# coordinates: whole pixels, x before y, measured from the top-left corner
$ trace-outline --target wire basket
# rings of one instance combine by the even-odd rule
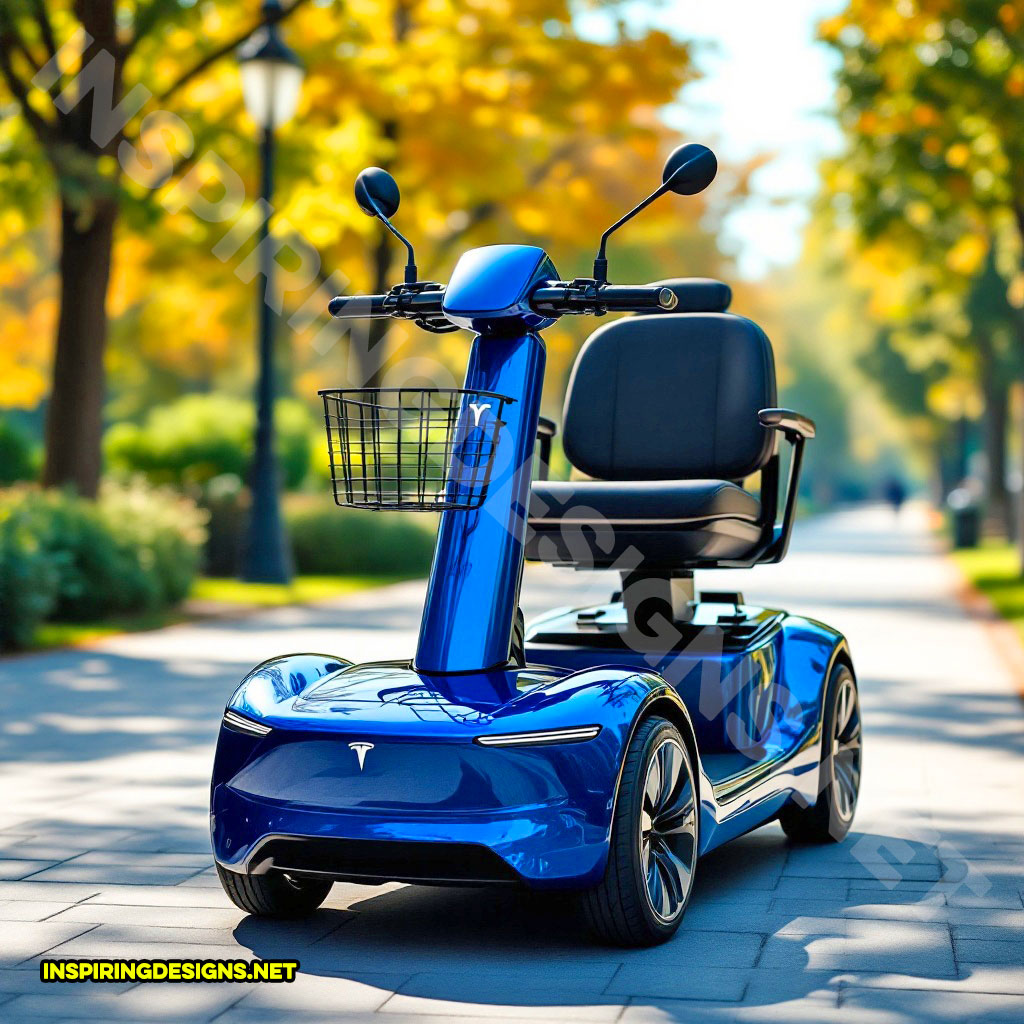
[[[334,498],[338,505],[358,508],[432,511],[477,509],[483,503],[489,484],[504,406],[514,400],[492,393],[457,389],[336,389],[319,391],[324,401]]]

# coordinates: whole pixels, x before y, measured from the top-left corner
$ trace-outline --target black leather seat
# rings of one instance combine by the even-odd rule
[[[674,481],[537,481],[531,493],[530,520],[535,536],[531,557],[549,562],[577,563],[582,552],[597,568],[622,563],[632,549],[639,552],[645,560],[662,567],[682,567],[694,559],[742,557],[761,537],[759,500],[735,484],[719,480],[682,480]]]
[[[686,569],[723,561],[742,561],[764,544],[766,533],[760,501],[735,483],[763,468],[774,453],[774,432],[761,424],[757,413],[776,404],[775,368],[770,343],[762,330],[750,321],[727,313],[689,313],[625,318],[598,329],[582,348],[570,379],[564,415],[564,450],[571,464],[594,479],[564,482],[538,481],[533,484],[528,521],[527,558],[592,567],[621,566],[625,557],[641,561],[647,569]]]

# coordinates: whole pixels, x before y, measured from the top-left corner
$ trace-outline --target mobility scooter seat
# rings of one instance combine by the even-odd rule
[[[676,567],[695,559],[744,557],[761,538],[761,502],[734,483],[721,480],[660,480],[656,481],[536,481],[532,488],[529,522],[534,534],[528,544],[528,556],[542,561],[573,562],[574,538],[579,536],[587,544],[595,567],[612,565],[632,549],[640,552],[649,566]]]
[[[755,550],[763,538],[762,503],[734,482],[761,470],[774,453],[774,433],[759,421],[759,412],[777,403],[773,352],[764,331],[747,319],[723,312],[628,317],[598,329],[583,347],[571,375],[564,416],[564,448],[570,463],[596,480],[563,482],[535,481],[532,488],[527,557],[549,562],[610,566],[631,549],[642,555],[648,568],[686,568],[713,560],[742,560]]]

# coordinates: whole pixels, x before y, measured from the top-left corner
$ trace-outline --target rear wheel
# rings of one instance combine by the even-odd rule
[[[319,908],[331,890],[332,885],[330,881],[299,879],[280,873],[270,873],[262,875],[247,875],[226,870],[217,864],[217,874],[226,894],[236,906],[252,915],[287,918],[306,916]]]
[[[677,727],[662,717],[651,717],[640,724],[627,749],[612,829],[607,868],[602,883],[582,894],[582,908],[591,928],[606,942],[624,946],[649,946],[666,941],[677,931],[691,894],[698,849],[698,808],[691,757]]]
[[[827,690],[822,728],[823,740],[817,803],[812,806],[787,805],[780,814],[780,822],[785,833],[795,841],[816,843],[838,842],[845,838],[853,822],[859,792],[862,756],[862,733],[858,690],[853,674],[846,665],[837,664],[832,671]]]

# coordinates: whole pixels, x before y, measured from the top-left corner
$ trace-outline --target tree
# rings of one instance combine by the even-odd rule
[[[661,157],[675,140],[658,113],[692,75],[687,47],[664,32],[621,33],[607,44],[578,38],[568,2],[391,0],[365,5],[295,1],[286,9],[291,37],[309,67],[299,117],[280,137],[278,236],[295,235],[292,251],[283,253],[281,317],[299,333],[325,303],[308,292],[311,276],[377,292],[393,280],[391,240],[351,200],[355,172],[370,162],[391,167],[407,196],[398,220],[420,244],[419,264],[437,276],[459,247],[500,237],[555,242],[575,254],[655,180]],[[227,230],[258,212],[243,194],[230,222],[202,215],[227,178],[250,181],[254,164],[251,127],[245,121],[234,62],[225,59],[259,22],[256,1],[186,5],[174,0],[142,0],[133,8],[103,0],[6,0],[0,10],[0,84],[21,115],[0,124],[0,202],[18,206],[26,225],[48,223],[55,193],[59,208],[59,307],[47,430],[45,480],[94,493],[99,472],[108,320],[116,315],[113,365],[136,384],[158,385],[163,373],[200,377],[239,364],[236,342],[249,317],[244,288],[252,244],[243,238],[229,260],[217,250]],[[668,202],[634,234],[667,255],[702,234],[695,225],[682,230]],[[378,337],[353,349],[360,385],[375,379],[383,348]]]
[[[73,485],[84,495],[95,496],[99,482],[104,386],[104,352],[107,335],[107,295],[115,230],[122,199],[121,166],[117,158],[123,143],[135,141],[127,126],[145,105],[165,106],[196,76],[243,41],[255,27],[249,18],[242,32],[176,68],[162,88],[156,53],[159,31],[196,21],[201,16],[172,0],[152,0],[135,8],[128,19],[113,0],[78,0],[72,5],[34,0],[11,0],[0,7],[0,75],[22,118],[22,144],[33,147],[50,171],[59,199],[59,308],[46,436],[44,483]],[[306,1],[298,0],[287,13]]]
[[[936,352],[950,373],[929,391],[933,404],[964,390],[965,376],[979,383],[987,406],[990,500],[1002,519],[1006,515],[1003,469],[1008,378],[1019,369],[1019,353],[1007,352],[1006,335],[1013,333],[1018,351],[1024,341],[1020,319],[1008,298],[1024,287],[1024,141],[1018,128],[1024,111],[1024,3],[989,0],[903,0],[896,5],[878,0],[851,0],[841,14],[821,24],[821,34],[843,57],[837,94],[839,118],[847,141],[846,151],[827,167],[828,188],[836,224],[853,223],[851,257],[869,268],[876,306],[887,307],[878,321],[892,327],[891,339],[920,370]],[[963,413],[963,398],[945,404],[952,419]]]

